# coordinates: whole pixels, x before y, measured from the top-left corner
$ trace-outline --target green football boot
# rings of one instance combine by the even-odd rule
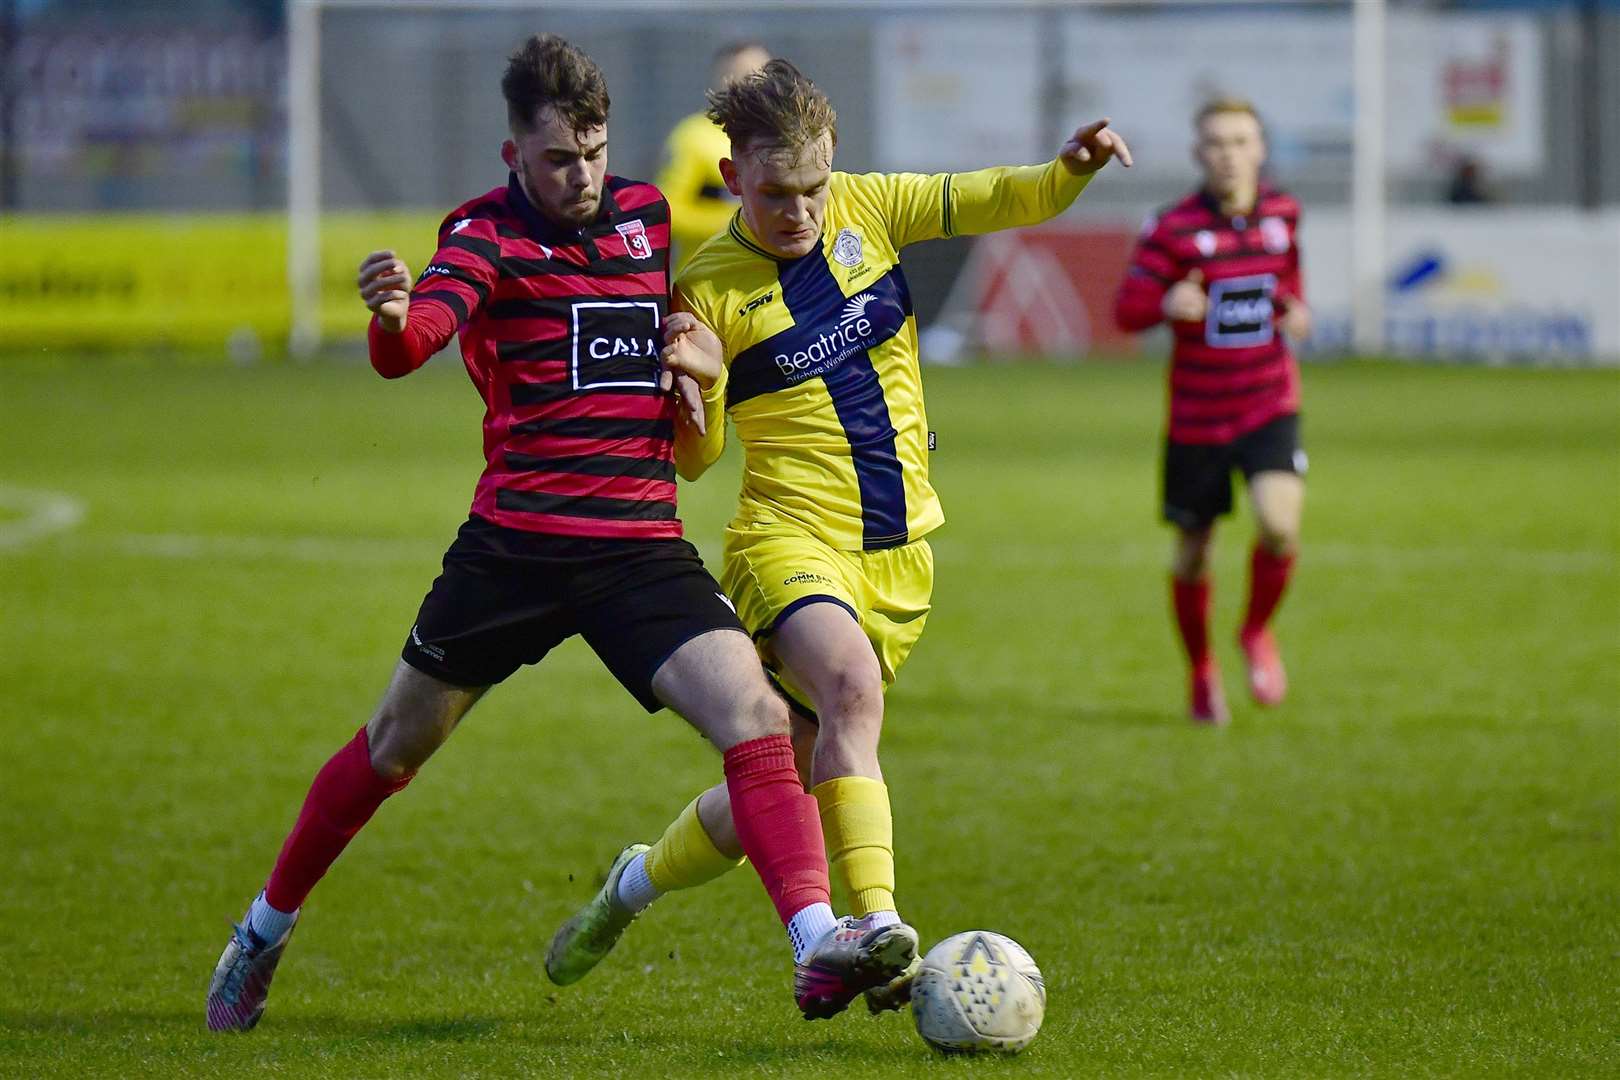
[[[553,983],[560,985],[572,984],[585,976],[611,951],[624,931],[637,916],[617,902],[618,883],[627,864],[637,855],[649,851],[650,845],[638,843],[625,847],[616,857],[607,872],[606,879],[597,894],[556,932],[549,947],[545,962],[546,974]]]

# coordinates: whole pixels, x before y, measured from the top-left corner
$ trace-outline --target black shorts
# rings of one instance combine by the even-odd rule
[[[1186,531],[1202,530],[1232,510],[1231,471],[1240,469],[1247,481],[1259,472],[1275,471],[1304,475],[1308,464],[1300,442],[1300,419],[1297,413],[1278,418],[1226,444],[1187,444],[1166,440],[1163,468],[1163,519]]]
[[[712,630],[725,629],[745,633],[734,611],[690,544],[680,539],[602,539],[553,536],[500,527],[474,515],[461,528],[443,560],[443,570],[423,602],[402,651],[402,658],[420,671],[452,684],[472,687],[498,684],[524,665],[537,663],[555,646],[574,634],[581,634],[610,671],[650,713],[662,708],[651,687],[654,674],[683,643]]]

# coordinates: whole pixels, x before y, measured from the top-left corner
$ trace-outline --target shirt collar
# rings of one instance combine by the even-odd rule
[[[582,230],[559,224],[548,218],[535,207],[526,194],[515,172],[510,172],[508,187],[508,201],[519,217],[532,237],[540,241],[561,244],[578,240],[584,233],[594,226],[618,218],[620,211],[607,182],[609,178],[604,177],[604,185],[597,218]]]
[[[793,262],[802,256],[791,259],[776,255],[767,250],[757,239],[747,224],[740,207],[733,215],[729,230],[736,241],[746,249],[755,254],[778,263]],[[817,247],[807,254],[815,254],[821,250],[819,236]],[[827,226],[823,222],[823,231]]]
[[[1257,185],[1254,206],[1248,213],[1228,214],[1222,210],[1220,200],[1206,187],[1201,187],[1199,193],[1201,201],[1212,215],[1229,220],[1239,218],[1251,218],[1255,217],[1261,203],[1272,191],[1269,186],[1263,178]]]

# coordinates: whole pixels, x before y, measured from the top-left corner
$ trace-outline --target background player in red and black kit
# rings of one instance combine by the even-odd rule
[[[1170,380],[1168,433],[1164,461],[1164,517],[1178,530],[1172,569],[1173,610],[1191,665],[1191,715],[1196,722],[1225,723],[1229,717],[1209,638],[1210,587],[1209,554],[1214,522],[1232,507],[1231,472],[1243,472],[1259,530],[1251,556],[1247,613],[1239,633],[1253,696],[1262,706],[1280,704],[1286,692],[1286,676],[1269,624],[1289,578],[1297,547],[1306,463],[1299,431],[1299,372],[1287,342],[1309,334],[1296,237],[1300,207],[1292,196],[1260,181],[1266,150],[1259,116],[1249,102],[1224,98],[1208,104],[1197,113],[1195,156],[1204,173],[1204,186],[1147,223],[1117,299],[1116,319],[1126,330],[1139,331],[1168,320],[1174,335]]]
[[[246,1030],[261,1016],[271,977],[307,894],[384,799],[403,788],[486,690],[577,632],[649,712],[669,705],[721,749],[738,835],[790,932],[796,963],[795,991],[802,1009],[820,1016],[900,973],[872,962],[861,939],[835,920],[828,902],[828,873],[816,801],[802,787],[788,735],[787,706],[769,686],[747,633],[682,534],[677,514],[672,430],[678,406],[659,360],[668,302],[668,206],[654,186],[606,175],[607,90],[597,64],[559,37],[532,37],[510,61],[502,83],[512,134],[502,147],[510,182],[458,208],[441,227],[439,249],[411,292],[407,268],[389,251],[374,253],[360,267],[360,294],[375,315],[370,330],[371,363],[386,377],[404,376],[459,334],[465,364],[486,403],[484,442],[487,461],[471,509],[407,637],[400,661],[375,715],[319,772],[264,888],[224,951],[210,986],[206,1019],[213,1030]],[[676,316],[676,331],[707,335],[689,316]]]

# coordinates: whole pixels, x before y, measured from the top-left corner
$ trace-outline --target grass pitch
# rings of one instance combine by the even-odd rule
[[[1620,1068],[1617,810],[1620,745],[1620,378],[1611,373],[1502,371],[1354,364],[1307,369],[1305,435],[1312,459],[1304,554],[1278,625],[1294,688],[1286,706],[1264,714],[1246,705],[1234,645],[1250,525],[1236,517],[1219,538],[1216,622],[1236,721],[1229,731],[1194,730],[1182,718],[1182,667],[1167,615],[1164,531],[1154,523],[1163,373],[1155,366],[993,367],[928,372],[936,479],[950,521],[935,537],[939,581],[929,631],[890,699],[884,758],[894,798],[901,905],[929,940],[981,926],[1015,935],[1043,965],[1051,996],[1043,1034],[1013,1062],[936,1059],[900,1015],[806,1024],[793,1011],[783,936],[751,872],[658,903],[591,979],[560,991],[540,971],[545,942],[624,841],[652,837],[688,797],[720,776],[718,758],[670,714],[645,717],[578,642],[491,694],[406,794],[389,803],[315,892],[259,1028],[243,1038],[207,1034],[203,990],[233,920],[262,880],[314,771],[369,714],[480,468],[477,398],[451,359],[392,385],[353,365],[240,369],[172,364],[10,360],[0,367],[0,653],[8,744],[0,774],[0,1075],[33,1076],[1084,1076],[1614,1075]],[[682,494],[690,534],[712,558],[734,493],[735,459]]]

